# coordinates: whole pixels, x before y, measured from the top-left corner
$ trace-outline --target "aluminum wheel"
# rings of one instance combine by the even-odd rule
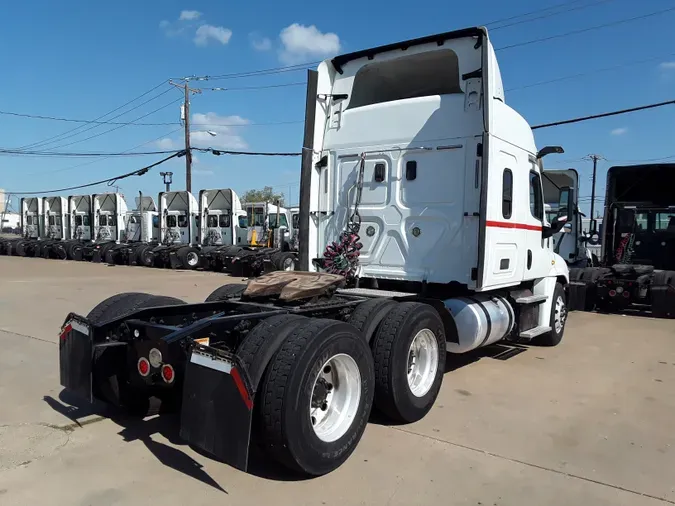
[[[567,314],[567,310],[563,297],[559,296],[557,297],[555,304],[554,323],[555,331],[557,334],[561,333],[564,327]]]
[[[357,414],[361,397],[361,375],[358,365],[352,357],[346,354],[337,354],[324,363],[314,383],[309,415],[315,434],[321,441],[329,443],[337,440],[347,433]]]
[[[283,265],[283,270],[286,271],[294,271],[295,269],[295,262],[293,258],[288,258],[284,260]]]
[[[418,332],[412,341],[408,354],[408,371],[407,375],[409,388],[415,397],[422,397],[428,393],[432,386],[438,370],[439,355],[437,339],[434,333],[428,329],[423,329]]]
[[[190,267],[194,267],[198,264],[199,260],[199,257],[197,253],[193,252],[189,252],[186,256],[187,265]]]

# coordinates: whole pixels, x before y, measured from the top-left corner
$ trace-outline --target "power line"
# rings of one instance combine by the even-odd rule
[[[115,182],[133,176],[140,176],[146,174],[151,169],[173,158],[182,156],[186,153],[183,151],[179,151],[159,161],[145,167],[117,176],[94,182],[76,186],[69,187],[50,190],[34,191],[20,191],[22,192],[14,191],[11,192],[12,195],[35,195],[51,193],[56,193],[94,186],[106,183],[110,186],[113,186]]]
[[[503,18],[485,23],[484,26],[488,27],[492,25],[514,20],[520,18],[525,17],[543,12],[546,12],[557,8],[575,4],[586,0],[574,0],[572,1],[568,1],[553,5],[545,8],[535,10],[520,14],[515,15],[505,18]]]
[[[72,166],[50,171],[45,171],[34,173],[24,174],[27,176],[35,175],[50,174],[68,171],[85,166],[91,165],[113,157],[114,156],[120,156],[123,154],[128,153],[132,156],[149,154],[147,153],[131,153],[133,150],[159,140],[181,130],[183,130],[180,128],[140,144],[122,152],[119,154],[112,154],[108,156],[104,156],[91,161]]]
[[[102,119],[111,114],[121,109],[147,95],[151,93],[162,86],[166,84],[166,81],[162,81],[161,83],[155,86],[149,90],[131,100],[120,106],[96,118],[92,121],[97,121]],[[27,145],[21,146],[16,149],[23,149],[27,148],[36,147],[43,144],[48,141],[58,138],[82,128],[82,125],[62,133],[48,138],[41,141],[35,142]]]
[[[491,31],[496,31],[501,29],[519,25],[555,16],[596,6],[613,1],[615,0],[598,0],[593,3],[578,6],[555,12],[550,12],[533,18],[522,20],[492,28]],[[558,7],[570,4],[578,3],[578,1],[568,2],[558,5]],[[554,7],[551,7],[541,10],[544,11],[552,9]]]
[[[625,67],[649,62],[663,59],[664,58],[675,56],[675,53],[670,53],[668,54],[640,60],[636,60],[612,66],[596,69],[582,73],[572,74],[555,78],[549,80],[536,82],[507,89],[505,91],[510,92],[535,87],[572,79],[591,75],[602,72],[614,70]]]
[[[120,125],[100,133],[78,140],[50,148],[51,149],[58,149],[89,140],[114,131],[129,125]],[[131,125],[136,121],[142,119],[168,107],[183,99],[179,98],[168,103],[150,112],[145,114],[130,122]]]
[[[139,156],[165,154],[177,152],[173,150],[152,151],[131,153],[126,151],[120,152],[109,152],[105,153],[97,152],[59,152],[37,151],[23,151],[6,149],[0,149],[0,154],[21,155],[29,156],[62,157],[108,157],[131,156]],[[160,136],[165,138],[165,135]]]
[[[267,156],[271,157],[275,156],[286,157],[290,157],[301,156],[302,153],[298,152],[258,152],[242,151],[224,150],[209,148],[194,148],[193,146],[192,150],[195,151],[205,152],[209,152],[217,156],[224,155],[236,155],[259,156]]]
[[[51,144],[57,144],[65,140],[78,136],[101,126],[98,124],[93,124],[78,132],[74,132],[48,142],[37,143],[40,145],[29,146],[34,148],[39,147],[43,148]],[[127,114],[151,102],[173,90],[171,88],[167,88],[166,90],[150,98],[131,108],[116,115],[108,119],[111,121]],[[57,149],[63,147],[65,145],[59,145],[50,149]],[[135,121],[147,116],[147,115],[139,117]]]
[[[582,29],[575,30],[563,33],[531,40],[504,46],[495,49],[495,51],[500,51],[528,45],[560,38],[566,37],[600,29],[619,25],[635,21],[644,19],[666,13],[675,10],[675,6],[662,10],[638,16],[623,19]]]
[[[624,114],[644,110],[662,107],[667,105],[671,105],[675,104],[675,100],[668,101],[636,107],[592,115],[580,117],[549,123],[532,126],[531,129],[533,130],[575,123],[606,117]]]

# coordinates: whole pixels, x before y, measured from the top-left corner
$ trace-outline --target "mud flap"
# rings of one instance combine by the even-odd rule
[[[572,281],[567,286],[567,307],[568,311],[584,311],[586,306],[586,298],[587,288],[585,282]]]
[[[190,444],[212,455],[217,459],[243,471],[247,471],[253,407],[253,395],[244,369],[234,355],[207,346],[199,345],[194,348],[186,368],[183,391],[180,436]]]
[[[168,253],[169,259],[169,261],[171,269],[181,269],[183,266],[182,262],[178,256],[176,251],[172,251]]]
[[[661,286],[655,286],[651,288],[652,313],[654,317],[661,318],[668,318],[670,319],[675,318],[675,289],[671,286],[663,285]]]
[[[90,327],[84,319],[72,314],[60,333],[59,346],[60,384],[69,391],[81,396],[93,403],[92,384],[93,347]]]

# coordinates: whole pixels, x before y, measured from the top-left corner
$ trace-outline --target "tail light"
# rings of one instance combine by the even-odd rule
[[[171,383],[174,381],[175,377],[175,372],[172,366],[168,364],[162,365],[161,372],[163,380],[167,383]]]
[[[609,296],[611,297],[615,297],[616,295],[616,291],[614,290],[610,290],[609,292]]]
[[[150,371],[150,363],[147,358],[142,357],[138,359],[137,368],[139,373],[142,377],[146,377],[149,375]]]
[[[625,298],[629,298],[630,296],[630,292],[627,291],[623,293],[623,297]]]

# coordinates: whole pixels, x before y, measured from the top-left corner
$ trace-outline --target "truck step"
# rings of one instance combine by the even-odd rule
[[[336,291],[338,294],[347,295],[369,297],[407,297],[417,295],[414,293],[405,292],[382,290],[378,289],[362,288],[349,288],[347,289],[339,289]]]
[[[520,338],[530,340],[534,338],[543,334],[551,331],[551,326],[540,326],[521,332],[519,335]]]
[[[525,305],[543,302],[547,300],[548,296],[546,295],[530,295],[532,296],[527,296],[516,298],[515,302],[518,304]]]

